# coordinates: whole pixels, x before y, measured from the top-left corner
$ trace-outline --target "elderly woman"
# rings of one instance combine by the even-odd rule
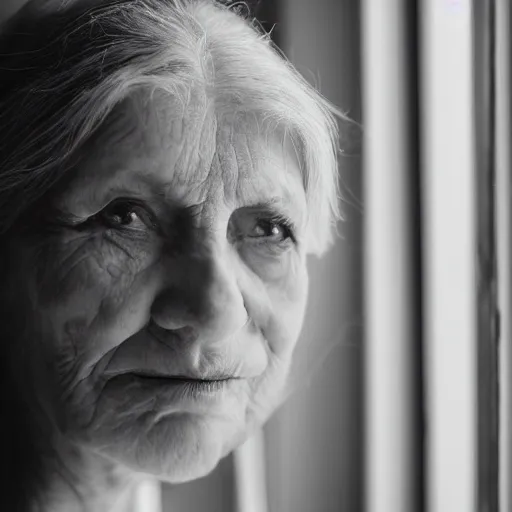
[[[206,475],[272,413],[284,394],[287,374],[304,315],[308,286],[306,254],[322,254],[330,243],[338,214],[336,110],[306,83],[251,21],[214,0],[80,0],[58,7],[26,8],[4,26],[0,38],[0,182],[3,338],[1,348],[3,455],[1,506],[10,511],[125,511],[126,497],[142,473],[176,484]]]

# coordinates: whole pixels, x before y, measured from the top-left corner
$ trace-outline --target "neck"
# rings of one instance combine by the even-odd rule
[[[58,455],[52,460],[47,460],[45,465],[47,469],[46,478],[47,484],[33,508],[34,512],[133,512],[134,494],[141,480],[140,475],[135,474],[96,454],[74,445],[69,445],[60,449]]]

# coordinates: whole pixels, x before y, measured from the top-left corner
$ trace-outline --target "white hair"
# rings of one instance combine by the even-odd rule
[[[23,71],[28,75],[21,85],[19,74],[12,77],[0,91],[0,133],[5,142],[0,148],[0,208],[11,200],[16,187],[24,189],[24,198],[38,195],[58,179],[78,147],[103,123],[114,107],[137,88],[163,89],[186,107],[192,84],[202,87],[213,96],[218,113],[255,113],[264,130],[282,129],[291,138],[300,163],[307,200],[308,218],[306,251],[320,255],[332,244],[336,223],[340,218],[338,168],[338,128],[336,117],[344,119],[343,115],[302,77],[273,44],[268,35],[258,30],[257,24],[244,19],[229,7],[212,0],[117,0],[83,12],[63,9],[59,12],[54,35],[43,34],[31,44],[44,44],[43,48],[20,52],[5,63],[0,56],[0,69],[27,66],[27,62],[18,63],[21,55],[32,60],[43,57],[57,61],[53,67],[35,65],[35,71]],[[17,129],[31,137],[16,136]],[[11,34],[19,33],[20,24]]]

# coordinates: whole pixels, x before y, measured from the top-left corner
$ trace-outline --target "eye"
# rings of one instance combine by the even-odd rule
[[[265,238],[277,242],[282,242],[292,237],[291,226],[285,220],[275,219],[257,219],[252,230],[247,236],[251,238]]]
[[[281,214],[274,212],[267,212],[250,207],[244,207],[234,212],[230,220],[228,228],[228,238],[233,242],[238,244],[245,243],[263,248],[276,249],[288,248],[291,244],[296,242],[293,224],[291,220]]]
[[[87,224],[98,224],[110,229],[141,230],[149,228],[153,229],[157,227],[154,216],[146,206],[135,200],[131,199],[116,199],[110,203],[98,213],[92,217],[88,219]]]

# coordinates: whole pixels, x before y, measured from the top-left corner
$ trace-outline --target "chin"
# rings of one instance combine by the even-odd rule
[[[100,446],[94,446],[96,451],[135,472],[151,475],[163,481],[175,484],[191,481],[205,476],[214,470],[222,458],[226,456],[248,437],[244,428],[229,423],[227,419],[206,418],[193,414],[184,414],[173,414],[150,426],[148,430],[138,425],[139,432],[134,429],[106,441]]]

